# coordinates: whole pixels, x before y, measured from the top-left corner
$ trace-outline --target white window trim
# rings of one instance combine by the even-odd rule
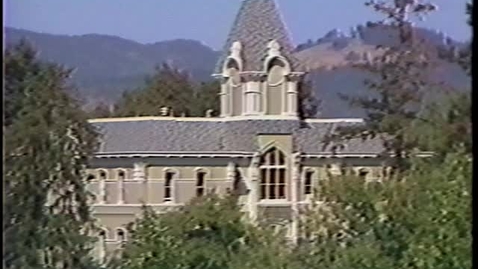
[[[127,230],[123,227],[119,227],[115,229],[115,235],[114,240],[119,243],[126,242],[128,239],[128,235]],[[122,242],[120,239],[118,233],[120,231],[122,231],[124,235],[124,239]]]
[[[288,166],[287,156],[281,148],[281,147],[277,145],[273,142],[266,146],[261,153],[261,158],[272,150],[279,153],[283,155],[284,159],[284,164],[280,165],[279,164],[271,165],[261,165],[260,162],[258,167],[259,173],[259,182],[258,180],[259,188],[259,203],[264,204],[280,204],[286,202],[288,198],[288,194],[287,190],[289,185],[287,180],[287,176]],[[262,183],[262,170],[270,170],[273,169],[282,169],[286,171],[285,175],[284,194],[285,198],[269,199],[271,198],[262,198],[261,189],[260,191],[262,185],[270,186],[269,181],[266,181],[266,185]],[[277,182],[275,185],[279,185]]]
[[[194,169],[195,181],[195,193],[197,193],[197,190],[199,186],[197,186],[198,179],[197,174],[203,172],[201,173],[205,173],[205,175],[202,188],[203,188],[203,192],[202,196],[207,195],[208,188],[207,183],[211,178],[211,174],[209,169],[201,167],[198,167]]]
[[[164,168],[163,171],[163,175],[162,177],[164,194],[163,195],[163,203],[175,203],[176,195],[175,196],[176,187],[175,189],[176,181],[180,178],[180,174],[178,169],[172,168]],[[166,200],[165,194],[166,186],[166,174],[168,173],[173,173],[174,175],[170,183],[170,195],[169,199]]]

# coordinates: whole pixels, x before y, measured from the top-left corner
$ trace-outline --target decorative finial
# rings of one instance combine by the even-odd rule
[[[281,55],[280,51],[281,47],[279,43],[275,40],[271,40],[273,41],[270,41],[267,47],[268,49],[268,55],[269,57],[273,57],[280,56]]]
[[[240,42],[236,41],[237,42],[233,42],[233,43],[230,50],[232,58],[240,59],[241,49],[242,51],[242,46]]]

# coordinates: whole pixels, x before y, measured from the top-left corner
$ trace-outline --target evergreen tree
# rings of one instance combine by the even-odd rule
[[[95,106],[93,110],[89,113],[90,118],[108,118],[113,116],[114,111],[112,111],[108,105],[103,102],[101,102]]]
[[[191,102],[192,110],[193,112],[191,116],[201,117],[205,116],[207,111],[212,110],[212,116],[218,116],[220,111],[220,104],[219,97],[220,85],[218,81],[213,81],[209,82],[204,82],[200,84],[195,92],[195,100]]]
[[[20,44],[7,48],[5,55],[5,99],[9,101],[5,109],[6,119],[4,127],[5,136],[4,179],[5,195],[3,216],[4,222],[5,247],[3,259],[6,268],[59,268],[84,269],[97,268],[90,255],[92,241],[88,235],[94,229],[88,205],[89,194],[85,189],[85,167],[96,146],[96,133],[88,123],[78,104],[68,95],[65,82],[70,72],[54,64],[40,62],[36,59],[34,50],[23,40]]]
[[[430,49],[414,34],[414,29],[408,19],[410,14],[421,15],[437,8],[431,4],[421,4],[417,2],[395,1],[392,5],[384,2],[367,1],[366,5],[385,15],[390,22],[377,22],[374,27],[383,27],[397,33],[399,44],[388,48],[378,47],[381,52],[379,56],[367,60],[365,64],[361,64],[357,67],[377,76],[364,82],[372,93],[364,96],[355,96],[341,95],[343,99],[349,101],[351,105],[362,108],[366,112],[365,125],[343,128],[339,128],[338,132],[327,139],[325,146],[332,141],[337,141],[354,138],[370,139],[379,137],[383,142],[385,156],[395,156],[389,160],[392,166],[399,172],[404,170],[408,165],[406,160],[411,152],[417,147],[416,142],[408,138],[413,120],[417,117],[422,109],[422,96],[434,89],[435,85],[429,80],[428,71],[433,64],[434,59]]]
[[[161,107],[167,107],[172,110],[175,115],[179,115],[183,113],[190,116],[193,111],[191,104],[193,103],[194,93],[193,87],[189,80],[188,76],[184,73],[164,63],[162,66],[156,68],[156,73],[151,77],[147,79],[146,88],[130,93],[124,94],[117,106],[118,109],[117,116],[157,116],[161,115]]]
[[[320,102],[315,96],[312,81],[308,80],[306,78],[298,84],[298,100],[299,104],[298,109],[299,119],[313,118],[317,118],[319,110]]]

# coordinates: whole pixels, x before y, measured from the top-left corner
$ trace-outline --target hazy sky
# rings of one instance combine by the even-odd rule
[[[242,0],[5,0],[4,5],[5,25],[44,33],[78,35],[92,33],[114,35],[144,43],[149,43],[171,39],[182,38],[198,40],[216,49],[220,48],[225,40]],[[317,39],[334,28],[338,28],[345,32],[355,25],[379,18],[375,13],[363,5],[364,0],[276,0],[295,44],[304,42],[308,39]],[[472,32],[466,23],[465,4],[468,0],[434,0],[440,9],[427,17],[426,22],[418,22],[419,26],[438,29],[455,39],[462,41],[469,39]]]

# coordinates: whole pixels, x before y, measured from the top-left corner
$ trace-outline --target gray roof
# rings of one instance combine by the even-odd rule
[[[281,54],[289,60],[294,71],[300,71],[298,62],[292,54],[293,46],[274,0],[244,0],[232,28],[215,69],[215,73],[221,73],[224,62],[229,55],[232,44],[237,41],[241,42],[242,47],[243,71],[259,71],[263,70],[263,61],[267,55],[267,46],[270,41],[275,40],[282,46]]]
[[[227,121],[177,121],[173,120],[155,120],[98,122],[94,123],[102,135],[102,145],[99,153],[130,153],[139,152],[143,153],[166,152],[255,152],[259,150],[257,138],[257,134],[289,134],[293,135],[294,150],[309,154],[331,153],[330,148],[324,150],[322,142],[325,135],[334,131],[338,126],[355,123],[305,123],[298,120],[249,120]],[[345,154],[349,153],[376,154],[382,150],[381,143],[377,141],[349,141],[345,148],[339,152]]]

